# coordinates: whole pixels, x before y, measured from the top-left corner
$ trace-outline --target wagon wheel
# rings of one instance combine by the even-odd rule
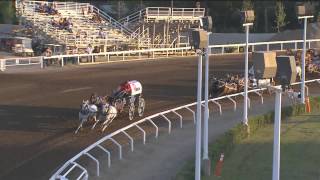
[[[129,120],[133,120],[135,111],[135,107],[134,103],[131,103],[129,106]]]
[[[144,112],[145,106],[145,102],[144,98],[139,98],[138,113],[139,116],[142,117]]]

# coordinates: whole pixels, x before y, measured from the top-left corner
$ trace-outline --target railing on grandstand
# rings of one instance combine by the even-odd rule
[[[45,3],[50,4],[54,4],[54,6],[56,9],[63,10],[74,10],[78,12],[79,10],[81,13],[82,8],[84,8],[88,9],[88,8],[90,5],[90,3],[86,3],[70,2],[61,2],[53,1],[55,2],[39,1],[32,1],[26,0],[23,2],[27,5],[26,8],[30,8],[32,9],[28,9],[33,11],[35,10],[36,4],[40,4]]]
[[[112,166],[111,165],[111,153],[103,144],[104,142],[109,141],[113,143],[118,148],[118,152],[119,160],[121,160],[123,156],[123,151],[122,153],[123,146],[117,140],[113,137],[117,135],[122,135],[129,139],[130,147],[131,151],[134,151],[134,141],[133,137],[128,134],[127,130],[131,128],[136,128],[140,130],[143,135],[143,144],[147,143],[146,142],[146,131],[139,125],[146,122],[155,128],[155,137],[158,138],[159,132],[159,128],[153,119],[157,118],[161,118],[165,120],[168,124],[168,133],[171,134],[171,129],[172,119],[170,120],[168,116],[169,113],[175,114],[179,119],[181,129],[183,125],[183,117],[178,110],[186,110],[190,112],[193,116],[193,122],[196,123],[195,110],[190,109],[196,105],[196,102],[188,104],[161,112],[144,118],[127,126],[115,131],[112,133],[107,135],[80,152],[61,166],[50,178],[50,180],[61,179],[65,179],[75,168],[79,168],[81,170],[79,174],[75,179],[81,179],[83,178],[88,179],[89,174],[87,169],[79,163],[77,161],[80,157],[84,156],[88,157],[96,163],[96,170],[95,175],[100,177],[100,162],[98,158],[94,157],[92,150],[94,149],[99,150],[107,155],[108,167]],[[244,96],[244,92],[223,96],[216,98],[210,99],[209,102],[219,107],[219,114],[222,115],[222,106],[218,101],[224,99],[230,101],[233,105],[233,110],[236,111],[237,107],[237,102],[233,99],[237,96]],[[248,93],[255,94],[259,96],[263,105],[264,99],[262,95],[263,90],[264,91],[268,89],[266,88],[257,89],[249,90]],[[309,83],[316,82],[320,84],[320,79],[314,79],[312,80],[305,81],[305,83]],[[248,96],[248,108],[250,108],[251,102]],[[291,84],[296,85],[301,84],[301,82]],[[204,101],[202,101],[202,106],[204,106]],[[308,96],[308,92],[306,95]]]
[[[122,24],[107,14],[103,11],[102,11],[96,7],[91,5],[93,9],[93,11],[106,20],[113,26],[116,28],[118,28],[121,32],[125,33],[129,38],[130,36],[133,32]]]
[[[169,19],[167,18],[176,19],[189,20],[194,19],[198,19],[199,17],[203,17],[205,14],[205,8],[179,8],[159,7],[148,7],[144,9],[143,9],[125,17],[119,20],[120,23],[126,25],[124,24],[135,22],[140,20],[144,18],[152,18]]]

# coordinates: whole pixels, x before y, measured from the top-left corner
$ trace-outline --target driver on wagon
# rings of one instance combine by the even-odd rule
[[[120,85],[117,89],[115,93],[114,92],[113,96],[118,98],[122,98],[127,95],[130,94],[131,90],[131,85],[130,87],[129,81],[125,81],[124,83],[120,84]]]

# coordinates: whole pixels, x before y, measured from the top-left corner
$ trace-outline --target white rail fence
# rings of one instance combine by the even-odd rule
[[[96,176],[100,176],[100,162],[96,156],[95,158],[91,151],[94,149],[102,151],[107,156],[108,166],[109,168],[111,165],[111,151],[106,147],[101,144],[105,142],[109,141],[113,143],[117,147],[119,160],[123,159],[123,146],[113,137],[116,135],[121,135],[121,134],[129,139],[130,146],[130,150],[134,152],[134,141],[133,137],[128,134],[127,131],[132,128],[137,128],[142,133],[143,139],[143,144],[147,143],[146,142],[146,131],[141,127],[141,123],[148,123],[155,128],[155,138],[159,137],[159,126],[155,123],[153,119],[158,118],[163,118],[168,124],[168,133],[171,133],[172,126],[171,126],[173,119],[168,119],[168,114],[171,113],[175,114],[178,118],[180,124],[180,128],[184,127],[183,126],[183,116],[178,111],[183,109],[189,111],[193,115],[193,119],[194,123],[196,122],[195,115],[195,111],[191,108],[196,105],[196,102],[189,104],[185,105],[161,112],[144,118],[118,130],[104,137],[83,150],[72,158],[63,164],[50,178],[50,180],[61,179],[66,179],[69,174],[77,168],[82,172],[78,174],[77,179],[88,179],[89,175],[89,172],[82,164],[76,161],[82,156],[86,156],[96,163]],[[222,115],[222,106],[218,101],[223,99],[231,101],[233,104],[234,112],[237,107],[237,102],[232,98],[238,96],[244,96],[244,92],[233,94],[211,99],[208,101],[219,107],[219,114]],[[261,99],[261,103],[263,104],[263,99],[262,92],[266,90],[266,88],[261,88],[248,91],[248,93],[254,94],[258,95]],[[306,83],[317,82],[320,84],[320,79],[307,80]],[[301,84],[298,82],[291,85]],[[202,106],[204,106],[204,101],[202,101]],[[249,103],[250,105],[250,100],[248,97]],[[308,90],[307,93],[308,96]]]
[[[62,68],[65,64],[67,59],[73,59],[79,64],[105,63],[127,61],[142,60],[159,58],[163,57],[182,56],[193,54],[193,51],[190,51],[192,47],[181,47],[177,48],[160,48],[137,50],[108,52],[106,52],[87,54],[60,55],[58,55],[47,57],[34,57],[20,58],[0,59],[0,70],[3,71],[10,66],[26,65],[30,65],[34,63],[25,64],[19,63],[19,62],[23,60],[28,61],[34,59],[41,59],[41,58],[45,61],[53,61],[51,60],[59,61]],[[249,47],[251,50],[251,52],[258,51],[282,51],[288,49],[296,49],[294,50],[302,49],[303,40],[290,40],[286,41],[273,41],[261,42],[249,43]],[[212,48],[211,49],[211,55],[215,55],[234,54],[241,53],[240,48],[245,48],[245,43],[240,43],[238,44],[212,45],[208,47]],[[307,48],[319,48],[320,39],[308,39],[307,42]],[[95,62],[96,59],[100,59],[102,61]],[[11,63],[16,59],[18,63]],[[85,58],[86,62],[80,62]],[[38,62],[38,64],[42,64],[42,62]]]
[[[43,69],[43,57],[41,56],[37,57],[26,57],[16,58],[0,59],[0,71],[5,71],[8,67],[21,66],[39,65],[41,69],[42,67]]]
[[[261,42],[249,43],[249,49],[251,49],[251,52],[258,51],[282,51],[288,49],[293,49],[295,50],[302,49],[303,44],[303,40],[287,40],[285,41],[273,41]],[[214,54],[221,54],[240,53],[240,48],[245,48],[246,43],[238,43],[240,44],[235,44],[217,45],[213,45],[209,46],[211,49],[211,53]],[[307,48],[319,48],[318,42],[319,44],[320,40],[320,39],[311,39],[307,40]]]

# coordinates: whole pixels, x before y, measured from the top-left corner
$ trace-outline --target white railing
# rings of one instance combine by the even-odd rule
[[[171,14],[172,18],[182,19],[189,18],[193,19],[197,18],[202,17],[205,15],[205,8],[173,8]]]
[[[61,59],[61,66],[64,66],[66,58],[76,58],[79,65],[81,58],[88,58],[91,62],[87,63],[93,63],[95,57],[104,57],[104,61],[102,63],[116,62],[127,61],[139,60],[160,58],[162,57],[156,57],[156,55],[161,54],[165,57],[169,57],[171,53],[176,56],[179,55],[184,56],[189,50],[189,56],[190,54],[191,47],[187,46],[188,47],[170,48],[157,48],[138,50],[123,51],[107,52],[87,54],[62,55],[51,56],[49,57],[44,57],[43,59],[47,60],[54,59]],[[287,49],[301,49],[302,47],[303,40],[289,40],[287,41],[279,41],[263,42],[249,43],[252,52],[257,51],[268,51],[266,50],[281,51]],[[240,51],[239,49],[245,46],[245,43],[241,43],[239,44],[215,45],[210,46],[212,55],[221,55],[226,54],[239,53]],[[319,43],[320,39],[308,39],[307,42],[307,48],[320,48],[312,45],[314,43]],[[2,59],[0,66],[1,70],[5,70],[7,59]],[[234,52],[226,52],[227,48],[234,48],[237,50]],[[25,59],[23,58],[14,58],[10,60],[13,61],[13,59]],[[36,58],[40,58],[42,57],[33,57]],[[17,63],[18,65],[23,63]],[[28,65],[27,63],[23,65]],[[298,45],[300,42],[300,46]],[[260,45],[260,49],[258,48]]]
[[[80,59],[83,58],[87,58],[91,61],[87,63],[94,63],[94,59],[97,58],[102,57],[106,60],[102,62],[108,63],[111,62],[129,61],[147,59],[151,59],[160,58],[155,56],[158,54],[164,54],[164,57],[169,57],[169,54],[176,54],[177,52],[183,56],[183,55],[186,51],[190,50],[190,47],[182,47],[180,48],[162,48],[148,49],[140,50],[122,51],[110,52],[106,52],[87,54],[62,55],[51,56],[49,57],[44,57],[44,60],[56,59],[60,59],[61,61],[61,66],[64,66],[65,62],[64,62],[66,58],[76,58],[79,65],[80,63]],[[127,58],[132,58],[128,61]]]
[[[130,22],[130,23],[135,22],[141,19],[145,16],[146,10],[147,9],[143,9],[139,11],[137,11],[127,16],[122,18],[119,20],[118,20],[120,23],[125,25]]]
[[[111,155],[110,151],[106,147],[101,144],[105,142],[109,141],[118,147],[119,159],[121,160],[123,156],[122,148],[123,149],[121,144],[113,138],[116,135],[122,135],[128,138],[130,143],[131,151],[134,151],[134,139],[126,131],[132,128],[137,128],[142,133],[143,137],[143,145],[146,141],[146,131],[139,125],[142,123],[148,123],[155,128],[155,137],[157,138],[159,134],[159,128],[153,119],[157,118],[161,118],[165,120],[168,124],[168,133],[171,134],[171,129],[172,119],[167,118],[169,113],[175,114],[179,119],[180,129],[183,125],[183,117],[178,111],[183,109],[189,111],[193,116],[193,120],[196,124],[195,114],[195,110],[190,109],[197,104],[196,102],[181,106],[175,108],[151,115],[118,130],[112,133],[107,135],[83,150],[75,156],[66,162],[51,176],[50,180],[60,179],[64,179],[77,167],[81,170],[81,174],[75,179],[79,179],[83,178],[87,179],[89,175],[88,170],[76,161],[83,156],[87,156],[96,163],[96,176],[99,176],[100,172],[100,163],[98,159],[90,151],[94,149],[99,150],[103,152],[107,155],[108,159],[108,166],[111,167]],[[231,98],[238,96],[244,96],[244,92],[240,92],[242,93],[238,93],[215,98],[208,100],[219,108],[219,114],[222,115],[222,109],[219,100],[225,99],[232,102],[234,111],[236,111],[237,106],[236,101]],[[266,88],[261,88],[248,91],[250,93],[257,95],[261,98],[261,102],[263,105],[263,99],[262,92],[266,90]],[[305,83],[318,82],[320,85],[320,79],[311,80],[305,81]],[[248,97],[249,107],[250,109],[250,100]],[[299,82],[293,84],[296,85],[301,83]],[[202,106],[204,106],[204,101],[202,101]]]
[[[7,67],[19,66],[36,65],[40,65],[40,68],[43,68],[43,57],[41,56],[37,56],[39,57],[24,57],[12,58],[0,59],[0,71],[4,71],[8,68]]]
[[[122,24],[113,18],[103,11],[102,11],[96,7],[92,5],[91,6],[93,10],[93,11],[106,20],[115,28],[119,30],[123,33],[127,35],[129,37],[132,33],[132,31]]]
[[[37,3],[39,4],[43,3],[52,4],[57,8],[55,9],[62,10],[74,10],[78,12],[81,12],[82,8],[86,8],[87,9],[90,5],[90,3],[86,3],[70,2],[61,2],[53,1],[55,2],[39,1],[30,1],[28,0],[24,2],[27,6],[25,7],[34,11],[35,10],[35,6]]]
[[[158,17],[158,18],[162,16],[163,16],[167,17],[171,15],[171,8],[165,7],[147,7],[146,10],[146,15],[147,17],[151,16],[154,17]]]
[[[155,58],[156,53],[164,53],[165,57],[169,57],[169,53],[170,54],[178,55],[175,53],[181,51],[181,56],[183,56],[185,52],[191,50],[191,47],[181,47],[177,48],[163,48],[145,49],[141,50],[123,51],[112,52],[98,53],[87,54],[65,55],[54,56],[48,57],[43,58],[46,59],[50,59],[57,58],[62,59],[61,66],[65,65],[63,59],[73,57],[77,58],[79,63],[81,57],[90,57],[92,64],[95,57],[103,56],[107,57],[104,62],[111,62],[112,60],[110,58],[112,55],[118,57],[118,59],[113,61],[127,61],[125,60],[129,57],[134,58],[129,60],[137,60]],[[266,51],[270,50],[279,51],[285,50],[285,45],[293,45],[296,50],[298,49],[298,43],[302,43],[304,40],[291,40],[287,41],[281,41],[263,42],[249,43],[249,46],[252,47],[252,53],[256,50],[261,50],[257,46],[264,46]],[[245,42],[240,44],[215,45],[208,46],[211,50],[212,55],[221,54],[225,54],[226,48],[236,48],[239,50],[234,53],[239,53],[240,47],[245,47]],[[312,48],[311,44],[316,42],[320,42],[320,39],[308,39],[307,42],[308,48]],[[273,49],[269,48],[273,45],[279,45],[274,47]],[[148,55],[148,57],[142,57],[143,54]],[[221,51],[215,51],[215,49],[221,49]],[[231,52],[231,54],[233,53],[235,52]]]
[[[249,43],[249,50],[251,47],[251,52],[258,51],[282,51],[288,49],[296,49],[294,50],[302,49],[302,46],[303,40],[287,40],[285,41],[273,41],[261,42]],[[229,54],[227,49],[229,48],[234,51],[229,53],[238,53],[240,52],[240,48],[245,48],[246,43],[239,43],[237,44],[215,45],[210,45],[211,51],[214,54],[223,54],[227,53]],[[307,48],[312,48],[312,43],[315,43],[320,42],[320,39],[309,39],[305,41],[307,42]],[[301,43],[300,45],[298,44]]]
[[[192,19],[196,19],[205,15],[205,8],[180,8],[160,7],[148,7],[146,8],[141,10],[127,16],[119,20],[120,23],[123,24],[135,22],[145,17],[148,18],[162,18],[181,19],[190,20],[190,18]]]

